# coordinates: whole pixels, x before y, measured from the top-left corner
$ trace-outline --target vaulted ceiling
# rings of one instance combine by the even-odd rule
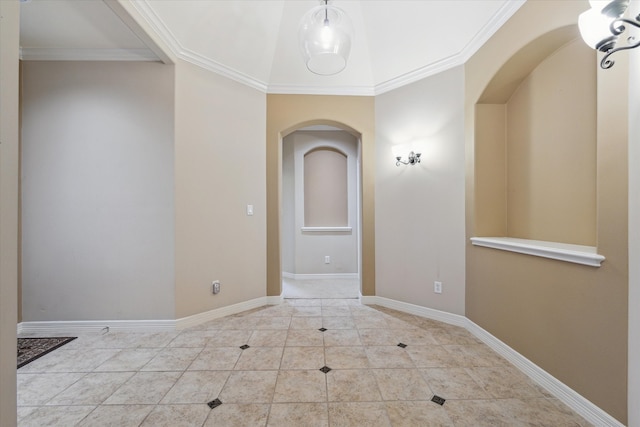
[[[56,0],[21,0],[21,46],[23,60],[161,60],[157,50],[141,32],[139,24],[141,19],[171,51],[172,55],[269,93],[305,93],[371,95],[386,91],[464,63],[524,2],[519,0],[331,0],[332,4],[343,9],[353,22],[355,34],[347,68],[335,76],[318,76],[308,71],[302,59],[298,43],[298,26],[303,14],[321,2],[316,0]],[[121,5],[126,1],[136,11],[136,20],[124,18]]]

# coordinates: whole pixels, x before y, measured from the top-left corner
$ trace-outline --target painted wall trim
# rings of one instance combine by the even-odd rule
[[[463,327],[476,337],[514,365],[522,372],[589,422],[600,427],[623,427],[623,425],[604,411],[519,353],[472,321],[464,316],[457,315],[382,297],[372,296],[362,296],[361,303],[368,305],[378,305],[423,317]]]
[[[472,245],[542,257],[596,267],[600,267],[605,258],[603,255],[598,254],[596,247],[542,241],[523,239],[504,237],[471,237]]]
[[[267,302],[267,305],[278,305],[284,302],[284,298],[281,293],[281,295],[279,296],[269,296],[265,297]]]
[[[466,329],[483,342],[518,368],[522,372],[592,424],[604,427],[608,426],[615,427],[622,427],[622,424],[604,411],[572,389],[510,347],[494,336],[470,320],[466,318]]]
[[[468,61],[473,55],[525,2],[525,0],[511,0],[504,3],[500,10],[491,19],[460,52],[454,55],[390,80],[377,84],[374,88],[375,95],[379,95],[426,78],[446,70],[462,65]]]
[[[17,334],[45,334],[60,333],[67,334],[71,333],[78,334],[85,333],[102,332],[104,328],[108,327],[109,331],[136,332],[170,331],[179,330],[198,325],[212,320],[268,305],[278,305],[284,300],[281,296],[274,297],[262,297],[192,315],[174,320],[108,320],[86,321],[42,321],[22,322],[17,324]]]
[[[359,279],[359,274],[357,273],[326,274],[297,274],[293,273],[283,272],[281,277],[296,280],[344,280]]]
[[[20,48],[20,59],[24,60],[39,61],[155,61],[159,62],[160,58],[152,51],[148,49],[90,49],[68,48]]]
[[[465,327],[466,325],[466,317],[459,315],[404,302],[377,296],[362,296],[362,303],[368,305],[378,305],[389,308],[442,322],[456,326]]]
[[[33,321],[18,323],[17,328],[18,334],[77,334],[101,332],[108,326],[110,332],[116,331],[125,332],[143,332],[166,331],[172,331],[176,329],[176,320],[96,320],[94,321]]]
[[[250,76],[184,48],[149,5],[147,0],[130,2],[137,11],[147,22],[177,57],[241,83],[258,90],[271,94],[341,95],[346,96],[375,96],[409,84],[454,67],[464,64],[523,4],[526,0],[512,0],[504,2],[503,6],[460,52],[442,60],[373,86],[316,86],[270,85],[266,82]]]
[[[143,17],[160,38],[170,49],[175,56],[200,67],[265,93],[267,90],[267,84],[259,80],[247,75],[227,66],[184,48],[170,30],[165,26],[163,21],[157,15],[149,5],[147,0],[137,1],[131,3],[139,14]]]
[[[176,329],[184,329],[193,326],[199,325],[208,321],[235,314],[245,311],[261,307],[269,304],[267,297],[262,297],[211,310],[182,318],[176,320]]]
[[[295,94],[304,95],[329,95],[352,96],[375,96],[376,94],[374,88],[370,86],[333,86],[329,85],[317,86],[300,86],[290,85],[270,84],[267,89],[267,94],[282,94],[291,95]]]

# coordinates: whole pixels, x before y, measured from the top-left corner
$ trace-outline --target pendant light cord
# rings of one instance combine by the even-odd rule
[[[328,26],[329,23],[328,18],[328,11],[327,6],[328,4],[328,0],[325,0],[325,16],[324,25],[327,26]]]

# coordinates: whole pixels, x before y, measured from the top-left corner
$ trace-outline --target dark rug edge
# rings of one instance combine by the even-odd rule
[[[72,341],[78,337],[20,337],[17,339],[43,339],[52,338],[63,339],[63,341],[40,353],[23,362],[18,364],[16,370],[38,359],[51,352]]]

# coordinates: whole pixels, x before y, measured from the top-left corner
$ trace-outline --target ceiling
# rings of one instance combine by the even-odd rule
[[[21,47],[23,60],[166,60],[171,57],[183,59],[268,93],[288,93],[374,95],[396,88],[463,63],[521,6],[524,0],[334,0],[329,2],[343,9],[352,21],[355,34],[347,68],[335,76],[318,76],[307,70],[299,50],[297,35],[299,22],[306,11],[321,3],[317,0],[79,0],[21,0]],[[171,52],[163,54],[154,39]],[[143,28],[152,28],[155,34],[149,35]]]

